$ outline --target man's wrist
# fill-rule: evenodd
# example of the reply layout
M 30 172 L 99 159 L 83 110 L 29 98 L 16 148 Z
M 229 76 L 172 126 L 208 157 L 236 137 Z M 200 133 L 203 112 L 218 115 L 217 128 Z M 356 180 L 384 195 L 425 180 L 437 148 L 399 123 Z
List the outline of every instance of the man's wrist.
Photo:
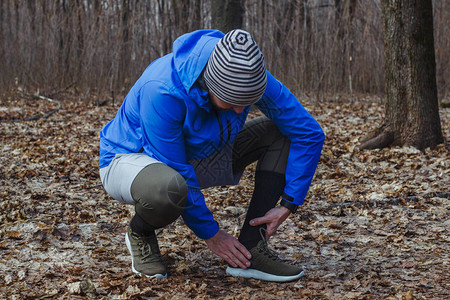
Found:
M 298 205 L 292 203 L 287 201 L 288 200 L 282 199 L 281 198 L 280 205 L 280 206 L 284 207 L 290 210 L 292 214 L 296 213 L 297 209 L 298 209 Z

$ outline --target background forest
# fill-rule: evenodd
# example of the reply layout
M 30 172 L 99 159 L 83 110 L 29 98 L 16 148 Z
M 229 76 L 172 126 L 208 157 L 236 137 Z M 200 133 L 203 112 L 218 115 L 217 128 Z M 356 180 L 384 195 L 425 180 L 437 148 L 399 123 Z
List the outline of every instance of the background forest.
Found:
M 270 240 L 270 245 L 285 261 L 305 267 L 306 275 L 297 281 L 282 284 L 226 276 L 226 263 L 213 254 L 184 224 L 181 218 L 157 232 L 163 258 L 168 266 L 168 279 L 159 281 L 140 277 L 132 272 L 130 258 L 123 238 L 134 210 L 115 201 L 104 191 L 98 175 L 99 132 L 114 116 L 125 94 L 151 61 L 170 52 L 174 39 L 185 32 L 214 26 L 213 0 L 0 0 L 0 299 L 352 299 L 450 299 L 450 159 L 448 141 L 450 134 L 450 65 L 450 0 L 433 0 L 434 38 L 440 124 L 444 143 L 419 150 L 410 146 L 394 146 L 370 150 L 361 148 L 360 139 L 380 124 L 385 116 L 384 43 L 381 0 L 245 0 L 242 27 L 251 32 L 263 51 L 269 70 L 290 88 L 323 128 L 326 138 L 317 170 L 305 201 L 296 214 L 291 215 Z M 223 230 L 238 235 L 253 191 L 255 165 L 250 165 L 238 186 L 203 189 L 207 204 Z M 250 119 L 260 113 L 251 111 Z
M 38 87 L 44 95 L 69 90 L 85 98 L 101 94 L 110 98 L 116 95 L 125 93 L 151 61 L 171 51 L 172 43 L 179 35 L 196 29 L 211 28 L 211 1 L 201 0 L 164 0 L 142 1 L 116 0 L 112 1 L 98 0 L 21 1 L 2 0 L 0 7 L 0 92 L 4 92 L 18 85 L 34 92 Z M 368 93 L 381 95 L 384 91 L 383 56 L 383 42 L 380 1 L 339 0 L 245 0 L 244 5 L 243 28 L 251 32 L 261 47 L 267 61 L 268 69 L 294 92 L 317 96 L 326 93 Z M 438 93 L 440 101 L 450 94 L 450 2 L 434 0 L 433 4 Z

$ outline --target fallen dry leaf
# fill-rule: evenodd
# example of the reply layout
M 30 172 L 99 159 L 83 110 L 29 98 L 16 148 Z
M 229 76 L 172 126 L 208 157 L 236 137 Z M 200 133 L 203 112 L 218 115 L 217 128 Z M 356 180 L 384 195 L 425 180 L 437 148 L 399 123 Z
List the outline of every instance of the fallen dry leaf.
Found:
M 104 191 L 97 176 L 99 131 L 115 114 L 118 107 L 92 105 L 86 101 L 62 99 L 62 109 L 48 119 L 34 122 L 0 122 L 0 133 L 0 298 L 59 298 L 134 299 L 161 298 L 172 299 L 201 298 L 235 299 L 251 298 L 258 299 L 445 299 L 449 297 L 450 267 L 449 238 L 450 214 L 450 159 L 448 147 L 443 145 L 421 152 L 409 147 L 358 151 L 358 139 L 382 121 L 383 109 L 377 97 L 360 97 L 346 100 L 329 99 L 315 105 L 306 103 L 305 107 L 317 118 L 327 136 L 320 162 L 305 203 L 295 215 L 290 216 L 270 240 L 270 244 L 285 261 L 305 267 L 306 276 L 296 282 L 281 284 L 229 277 L 225 273 L 226 264 L 208 250 L 204 241 L 196 238 L 180 219 L 158 232 L 163 257 L 168 264 L 169 278 L 161 281 L 137 276 L 131 270 L 130 258 L 124 242 L 124 235 L 133 210 L 114 201 Z M 224 188 L 220 187 L 204 190 L 207 202 L 223 230 L 238 235 L 252 191 L 254 164 L 245 171 L 239 186 Z M 29 109 L 25 100 L 13 99 L 9 102 L 3 101 L 1 106 L 20 107 L 21 116 L 33 115 L 33 111 L 47 111 L 37 100 Z M 448 140 L 450 136 L 450 108 L 440 111 L 444 136 Z

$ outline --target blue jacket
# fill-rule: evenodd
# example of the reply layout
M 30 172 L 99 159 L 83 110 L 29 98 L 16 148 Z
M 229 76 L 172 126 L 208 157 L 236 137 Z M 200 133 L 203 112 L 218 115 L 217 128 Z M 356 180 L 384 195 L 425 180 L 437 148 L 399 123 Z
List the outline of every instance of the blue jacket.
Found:
M 215 45 L 224 34 L 215 30 L 200 30 L 180 36 L 173 44 L 173 52 L 154 61 L 144 72 L 131 89 L 114 118 L 103 129 L 100 134 L 100 168 L 107 166 L 117 153 L 136 153 L 143 149 L 146 154 L 166 164 L 179 172 L 185 179 L 189 187 L 187 202 L 182 215 L 185 222 L 199 238 L 207 239 L 215 235 L 219 228 L 206 204 L 193 168 L 188 161 L 207 157 L 223 148 L 226 143 L 232 143 L 243 126 L 249 111 L 247 106 L 241 114 L 230 111 L 219 113 L 220 123 L 209 101 L 208 93 L 200 88 L 196 81 L 204 68 Z M 281 132 L 291 140 L 290 151 L 286 172 L 285 199 L 295 204 L 302 204 L 316 169 L 324 139 L 323 131 L 319 125 L 285 86 L 278 81 L 268 72 L 267 88 L 263 96 L 255 105 L 259 109 L 277 125 Z

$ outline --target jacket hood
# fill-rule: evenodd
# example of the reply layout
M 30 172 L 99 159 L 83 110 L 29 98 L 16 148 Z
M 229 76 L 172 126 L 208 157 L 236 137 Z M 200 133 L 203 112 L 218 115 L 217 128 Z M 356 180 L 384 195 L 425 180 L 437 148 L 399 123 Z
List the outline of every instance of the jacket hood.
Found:
M 184 34 L 174 41 L 173 46 L 173 60 L 176 71 L 188 95 L 191 88 L 205 67 L 212 52 L 216 44 L 224 35 L 221 31 L 215 30 L 199 30 L 190 33 Z

